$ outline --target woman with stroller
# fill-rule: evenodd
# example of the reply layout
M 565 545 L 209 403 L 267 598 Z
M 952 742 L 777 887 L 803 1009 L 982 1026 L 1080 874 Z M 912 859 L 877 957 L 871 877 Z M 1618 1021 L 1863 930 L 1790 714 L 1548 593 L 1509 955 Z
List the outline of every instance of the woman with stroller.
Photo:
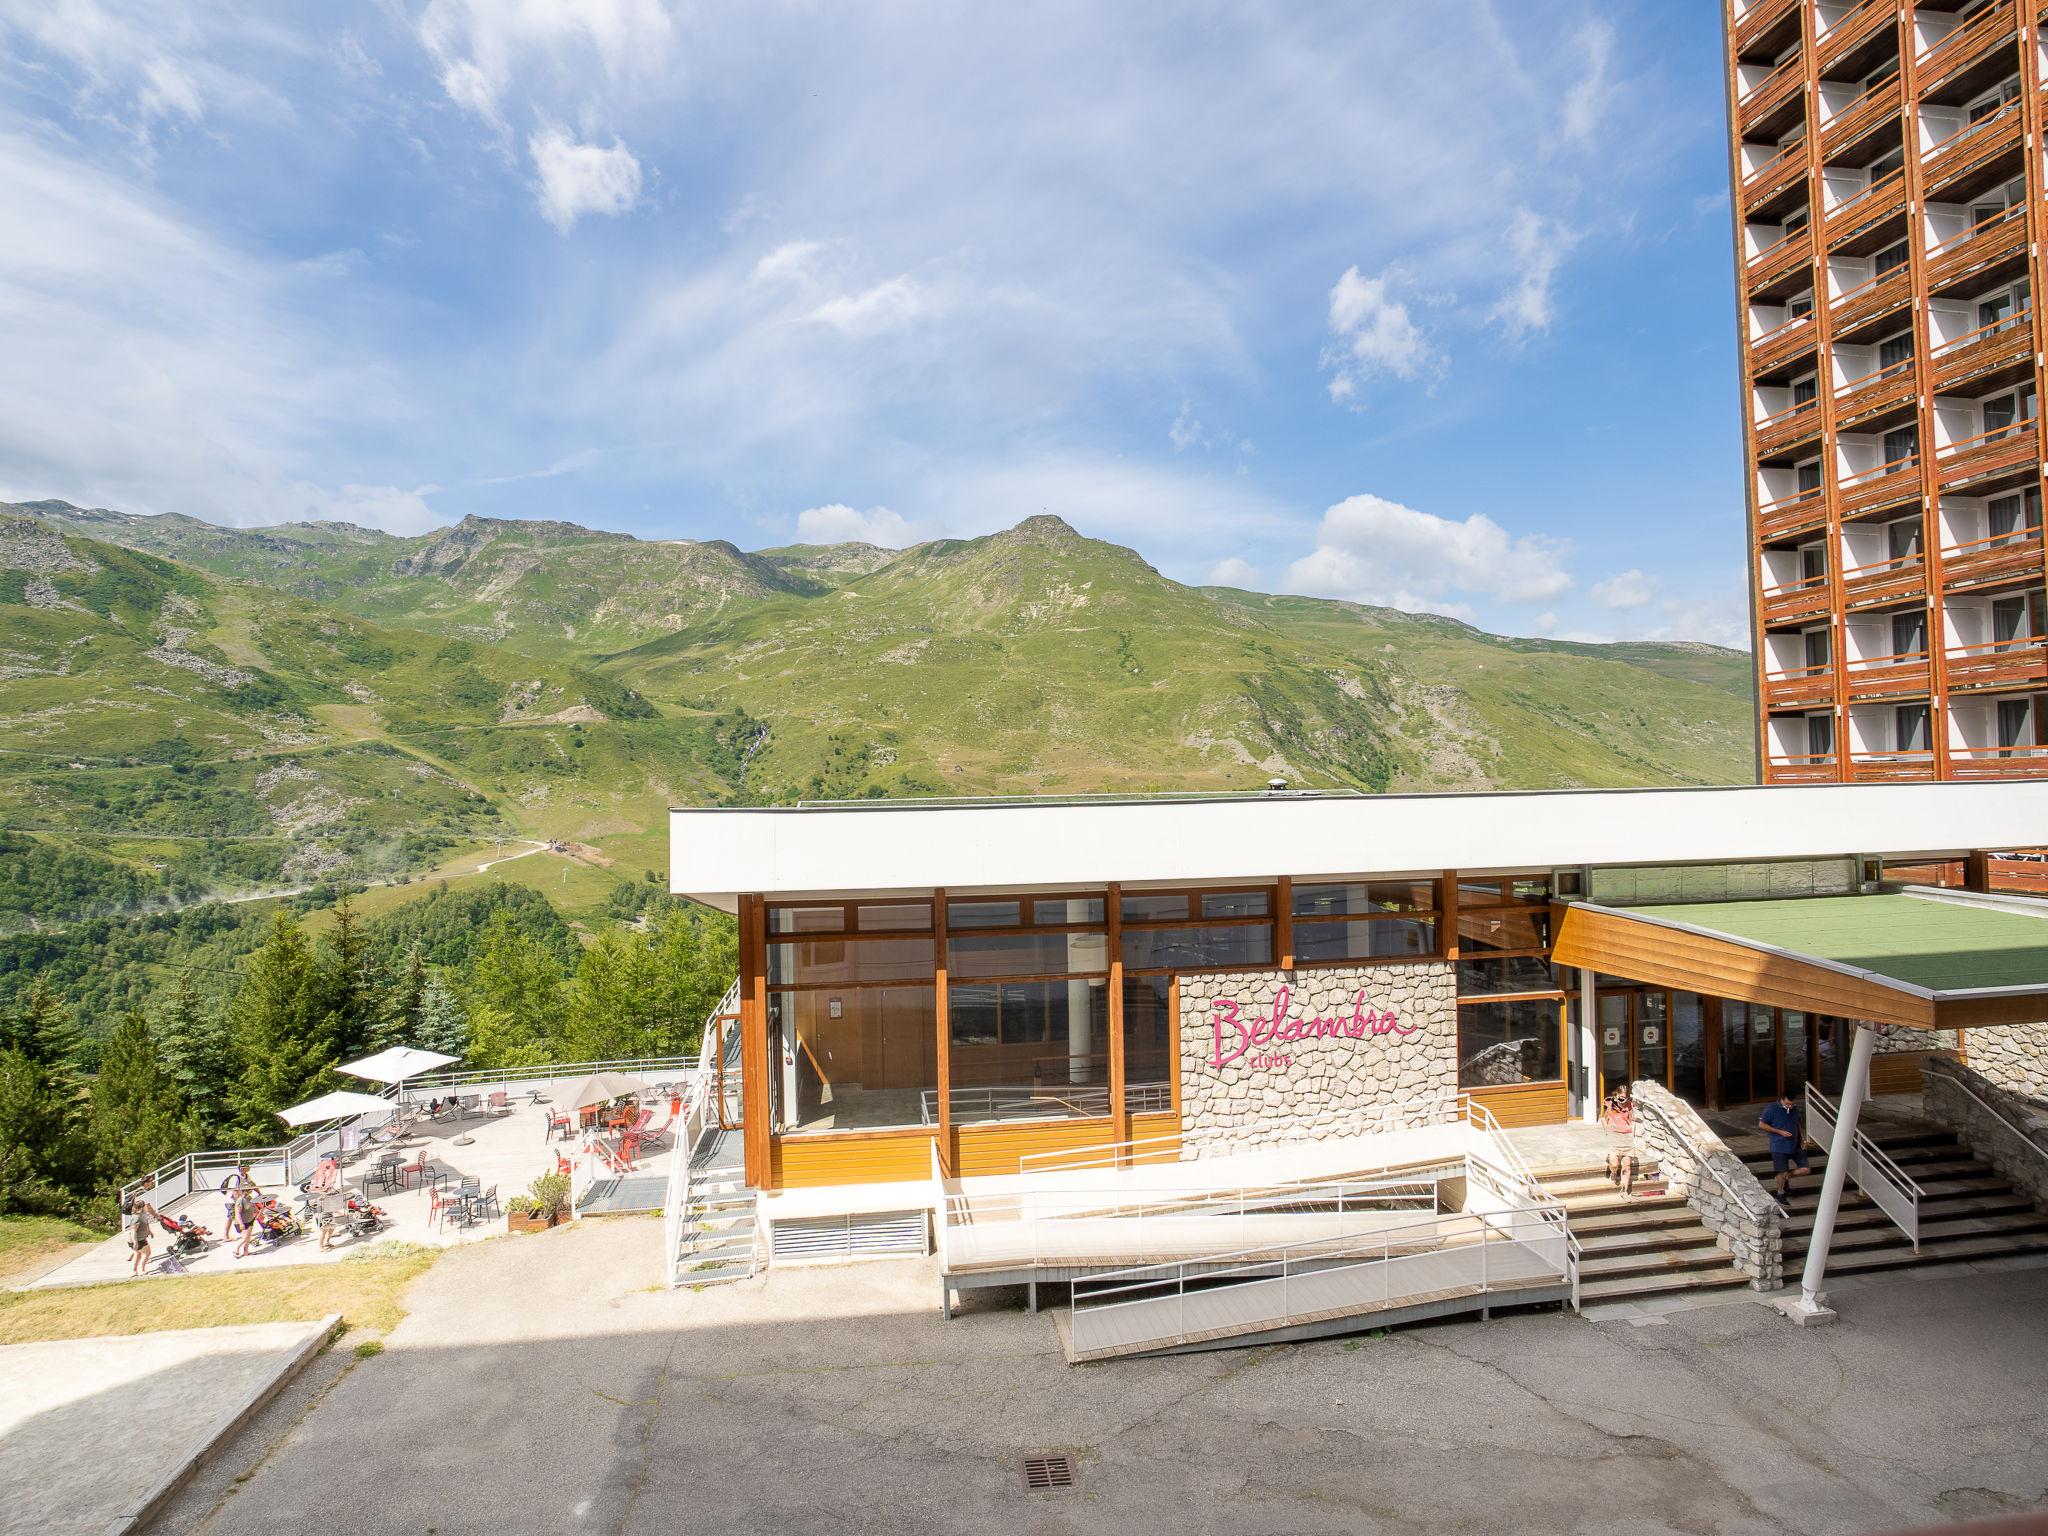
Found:
M 253 1184 L 245 1183 L 238 1191 L 230 1230 L 239 1225 L 240 1237 L 234 1256 L 239 1259 L 248 1255 L 258 1231 L 256 1194 Z
M 138 1199 L 134 1204 L 129 1239 L 132 1256 L 131 1277 L 138 1277 L 146 1271 L 150 1261 L 152 1241 L 155 1225 L 155 1211 L 147 1202 Z
M 223 1224 L 223 1242 L 236 1235 L 241 1193 L 253 1189 L 253 1182 L 244 1168 L 237 1164 L 220 1186 L 224 1201 Z

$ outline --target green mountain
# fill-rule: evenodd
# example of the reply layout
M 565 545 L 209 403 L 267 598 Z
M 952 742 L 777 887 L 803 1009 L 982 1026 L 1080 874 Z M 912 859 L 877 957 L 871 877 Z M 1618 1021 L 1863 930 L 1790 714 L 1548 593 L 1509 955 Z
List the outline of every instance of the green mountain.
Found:
M 645 541 L 562 522 L 465 521 L 414 539 L 331 523 L 244 530 L 44 502 L 0 510 L 0 828 L 30 842 L 41 876 L 23 888 L 104 890 L 103 907 L 222 889 L 470 870 L 501 837 L 557 839 L 573 848 L 506 867 L 572 910 L 600 906 L 618 880 L 664 863 L 668 803 L 937 793 L 1246 788 L 1268 779 L 1370 790 L 1733 782 L 1751 775 L 1750 663 L 1744 654 L 1701 645 L 1593 645 L 1501 638 L 1451 620 L 1336 602 L 1180 585 L 1125 548 L 1082 537 L 1056 517 L 1036 517 L 998 534 L 889 551 L 861 544 L 744 551 L 722 541 Z M 62 922 L 90 900 L 39 909 L 0 881 L 0 920 Z

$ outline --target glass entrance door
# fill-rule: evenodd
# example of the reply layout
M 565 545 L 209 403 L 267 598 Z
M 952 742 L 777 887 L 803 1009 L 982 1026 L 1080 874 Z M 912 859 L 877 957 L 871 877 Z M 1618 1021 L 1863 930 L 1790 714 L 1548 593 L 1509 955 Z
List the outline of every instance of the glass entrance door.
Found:
M 1625 1082 L 1646 1078 L 1668 1084 L 1670 1077 L 1669 994 L 1663 991 L 1602 991 L 1599 995 L 1598 1042 L 1602 1098 Z

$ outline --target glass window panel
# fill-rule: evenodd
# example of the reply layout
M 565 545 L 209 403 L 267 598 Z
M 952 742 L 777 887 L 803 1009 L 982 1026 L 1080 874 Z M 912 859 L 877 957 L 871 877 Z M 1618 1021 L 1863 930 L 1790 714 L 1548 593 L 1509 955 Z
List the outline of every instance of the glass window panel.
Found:
M 1460 1005 L 1459 1012 L 1459 1081 L 1461 1088 L 1479 1088 L 1560 1079 L 1560 1003 L 1546 999 Z
M 1433 919 L 1385 918 L 1352 920 L 1298 920 L 1293 931 L 1296 961 L 1307 963 L 1348 960 L 1425 956 L 1437 953 L 1437 925 Z
M 773 933 L 834 932 L 842 931 L 844 927 L 844 908 L 838 905 L 770 908 L 769 913 L 769 931 Z
M 1104 972 L 1108 971 L 1107 936 L 1101 932 L 1078 932 L 1064 933 L 981 934 L 951 937 L 948 944 L 949 977 L 974 978 Z
M 1123 893 L 1120 903 L 1121 917 L 1124 922 L 1186 919 L 1189 914 L 1189 897 L 1182 893 Z
M 1103 897 L 1052 899 L 1034 900 L 1032 904 L 1032 923 L 1039 925 L 1049 925 L 1069 923 L 1101 924 L 1105 919 L 1106 904 Z
M 768 999 L 771 1076 L 770 1094 L 775 1124 L 784 1134 L 906 1127 L 932 1124 L 936 1117 L 936 988 L 928 986 L 771 993 Z
M 1430 911 L 1436 907 L 1436 887 L 1433 881 L 1374 881 L 1331 884 L 1297 885 L 1293 888 L 1293 912 L 1298 916 L 1362 914 L 1377 911 Z
M 1637 995 L 1635 1033 L 1635 1077 L 1662 1083 L 1668 1080 L 1670 1041 L 1668 995 L 1661 991 L 1645 991 Z
M 1269 925 L 1247 924 L 1230 927 L 1126 930 L 1122 936 L 1124 964 L 1135 969 L 1190 969 L 1239 965 L 1269 965 L 1272 960 L 1272 931 Z
M 931 927 L 932 909 L 930 902 L 909 902 L 903 903 L 863 904 L 856 909 L 857 926 L 863 930 L 927 930 Z
M 1458 924 L 1460 953 L 1470 950 L 1510 951 L 1547 949 L 1550 941 L 1550 914 L 1547 906 L 1460 910 Z
M 1674 993 L 1672 1015 L 1673 1089 L 1682 1098 L 1693 1105 L 1704 1105 L 1706 1101 L 1706 1050 L 1703 1002 L 1699 995 L 1691 992 Z
M 1465 997 L 1554 990 L 1558 985 L 1551 965 L 1538 956 L 1502 959 L 1460 960 L 1458 964 L 1459 994 Z
M 1749 1012 L 1747 1003 L 1725 1001 L 1721 1004 L 1722 1016 L 1720 1059 L 1721 1071 L 1721 1102 L 1725 1107 L 1750 1102 L 1749 1062 Z
M 1165 1111 L 1171 1108 L 1171 1057 L 1173 1029 L 1168 1007 L 1171 995 L 1171 977 L 1156 976 L 1125 978 L 1123 1008 L 1126 1107 L 1131 1114 Z
M 955 901 L 947 903 L 947 925 L 952 929 L 984 927 L 1016 926 L 1020 923 L 1021 903 L 1015 900 L 1005 901 Z
M 1460 879 L 1459 886 L 1461 905 L 1477 907 L 1516 903 L 1547 903 L 1550 895 L 1549 879 L 1541 876 L 1493 878 L 1478 880 Z
M 1198 916 L 1207 919 L 1268 916 L 1270 908 L 1269 892 L 1261 891 L 1248 892 L 1204 892 L 1198 896 Z
M 793 940 L 768 944 L 768 979 L 771 985 L 786 986 L 844 985 L 934 979 L 935 970 L 934 944 L 931 939 Z
M 1050 981 L 970 983 L 949 987 L 951 1113 L 956 1123 L 1100 1116 L 1109 1113 L 1107 980 L 1100 978 Z

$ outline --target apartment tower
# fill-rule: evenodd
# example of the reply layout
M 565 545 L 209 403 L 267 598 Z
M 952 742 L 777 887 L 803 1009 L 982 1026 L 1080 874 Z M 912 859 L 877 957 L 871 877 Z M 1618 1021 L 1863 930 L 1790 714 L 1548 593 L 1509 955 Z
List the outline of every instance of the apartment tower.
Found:
M 2048 205 L 2041 0 L 1724 0 L 1733 215 L 1742 360 L 1761 779 L 1767 783 L 2031 777 L 2048 773 L 2048 643 L 2044 643 L 2042 334 L 2036 308 Z

